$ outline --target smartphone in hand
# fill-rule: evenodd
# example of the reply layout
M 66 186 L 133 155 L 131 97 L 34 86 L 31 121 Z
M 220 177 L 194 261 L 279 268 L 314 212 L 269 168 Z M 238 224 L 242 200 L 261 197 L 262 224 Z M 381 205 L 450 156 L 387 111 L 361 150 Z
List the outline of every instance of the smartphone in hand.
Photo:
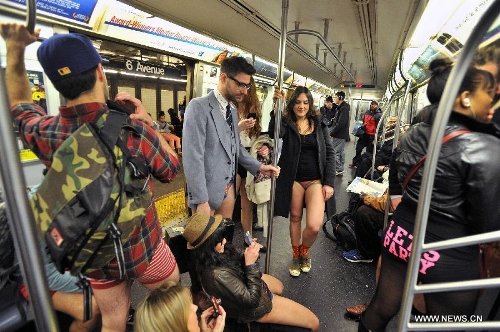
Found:
M 252 118 L 255 119 L 256 119 L 256 115 L 257 117 L 256 113 L 248 113 L 247 118 L 248 119 Z
M 252 239 L 250 234 L 248 230 L 245 234 L 245 242 L 250 246 L 252 243 Z
M 211 296 L 211 300 L 214 311 L 214 313 L 213 315 L 215 318 L 219 316 L 220 315 L 220 311 L 219 300 L 213 296 Z

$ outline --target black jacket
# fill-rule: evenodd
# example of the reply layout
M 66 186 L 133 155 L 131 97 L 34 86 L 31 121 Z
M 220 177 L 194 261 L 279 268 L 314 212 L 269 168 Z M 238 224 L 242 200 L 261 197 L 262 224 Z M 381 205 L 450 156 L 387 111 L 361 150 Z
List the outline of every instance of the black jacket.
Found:
M 497 177 L 500 172 L 500 131 L 491 123 L 485 123 L 453 111 L 446 127 L 446 134 L 463 128 L 472 131 L 454 138 L 442 145 L 433 186 L 426 236 L 426 243 L 496 230 L 500 229 L 500 205 L 497 200 L 500 195 L 500 182 Z M 409 170 L 426 154 L 432 127 L 428 122 L 422 122 L 411 127 L 401 138 L 400 144 L 394 153 L 399 183 L 402 184 Z M 420 192 L 423 170 L 422 166 L 410 180 L 399 205 L 394 214 L 394 221 L 403 222 L 412 231 Z M 458 258 L 471 259 L 477 254 L 477 246 L 450 249 L 450 254 Z
M 245 323 L 255 321 L 271 311 L 272 307 L 272 302 L 263 287 L 258 261 L 254 264 L 240 268 L 228 267 L 218 267 L 213 270 L 207 270 L 203 272 L 202 279 L 202 284 L 206 292 L 211 295 L 221 299 L 221 304 L 225 310 L 228 317 L 236 319 L 241 323 Z
M 293 183 L 296 175 L 301 147 L 301 138 L 294 123 L 288 119 L 283 117 L 280 129 L 280 136 L 283 140 L 280 158 L 278 164 L 281 168 L 280 175 L 277 179 L 276 183 L 275 198 L 276 196 L 274 216 L 282 216 L 286 218 L 289 216 L 291 201 Z M 319 115 L 314 119 L 315 123 L 315 133 L 318 146 L 318 151 L 319 169 L 321 176 L 321 184 L 334 187 L 335 174 L 334 171 L 335 159 L 332 141 L 331 141 L 328 128 Z M 274 130 L 270 130 L 275 127 L 275 118 L 273 113 L 269 124 L 270 132 L 270 137 L 274 139 Z
M 331 109 L 329 109 L 324 106 L 320 108 L 320 114 L 321 114 L 323 118 L 323 122 L 331 129 L 336 112 L 335 109 L 336 109 L 336 105 L 334 104 Z
M 350 109 L 350 105 L 344 101 L 337 108 L 335 117 L 333 121 L 333 125 L 331 129 L 330 136 L 336 138 L 348 140 L 349 138 L 349 123 Z

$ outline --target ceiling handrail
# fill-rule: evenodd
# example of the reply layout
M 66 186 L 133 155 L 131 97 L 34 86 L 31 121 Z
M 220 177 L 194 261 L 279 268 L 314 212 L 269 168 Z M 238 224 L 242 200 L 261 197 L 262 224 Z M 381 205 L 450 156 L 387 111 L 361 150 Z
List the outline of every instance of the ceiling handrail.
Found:
M 354 82 L 356 82 L 356 78 L 354 77 L 343 63 L 334 52 L 322 35 L 318 32 L 313 30 L 307 29 L 297 29 L 299 30 L 294 30 L 287 32 L 287 36 L 295 35 L 300 34 L 312 35 L 317 37 L 320 39 L 327 49 L 334 57 L 337 61 L 351 78 L 352 78 Z

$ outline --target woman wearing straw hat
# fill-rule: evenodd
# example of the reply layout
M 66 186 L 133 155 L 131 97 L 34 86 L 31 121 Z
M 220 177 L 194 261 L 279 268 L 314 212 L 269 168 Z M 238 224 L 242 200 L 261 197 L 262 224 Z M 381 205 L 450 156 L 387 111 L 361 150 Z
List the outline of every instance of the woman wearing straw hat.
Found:
M 306 328 L 315 331 L 319 328 L 319 321 L 315 314 L 301 304 L 280 296 L 283 291 L 283 284 L 276 278 L 260 272 L 258 261 L 260 245 L 254 239 L 251 245 L 243 251 L 238 251 L 224 238 L 225 228 L 220 215 L 210 216 L 205 214 L 197 213 L 190 218 L 183 234 L 188 243 L 188 249 L 192 249 L 197 274 L 205 292 L 209 295 L 219 298 L 227 313 L 227 317 L 235 319 L 240 323 L 254 322 L 279 324 Z

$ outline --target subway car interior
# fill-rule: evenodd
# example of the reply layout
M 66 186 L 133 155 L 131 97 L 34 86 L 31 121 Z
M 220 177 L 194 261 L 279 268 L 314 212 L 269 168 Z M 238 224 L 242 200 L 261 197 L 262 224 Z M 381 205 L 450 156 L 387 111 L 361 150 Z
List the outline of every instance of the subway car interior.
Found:
M 55 116 L 65 101 L 44 72 L 36 54 L 42 41 L 56 34 L 77 32 L 88 37 L 104 61 L 102 65 L 111 97 L 124 92 L 140 100 L 155 123 L 164 115 L 174 134 L 183 139 L 182 122 L 185 110 L 193 99 L 205 96 L 218 88 L 222 60 L 232 57 L 242 57 L 255 68 L 254 78 L 261 111 L 262 134 L 278 134 L 277 129 L 269 126 L 274 108 L 282 114 L 284 105 L 273 97 L 276 86 L 289 99 L 297 87 L 306 87 L 311 94 L 317 111 L 340 92 L 345 95 L 344 102 L 350 106 L 343 170 L 334 176 L 334 196 L 325 203 L 324 222 L 310 251 L 312 266 L 309 272 L 292 278 L 289 267 L 292 256 L 289 219 L 273 215 L 275 201 L 283 199 L 274 195 L 276 179 L 272 179 L 270 200 L 265 203 L 268 213 L 252 232 L 265 249 L 258 258 L 261 271 L 279 279 L 284 285 L 283 296 L 303 305 L 319 317 L 319 331 L 364 331 L 359 326 L 359 317 L 345 309 L 357 305 L 367 307 L 377 288 L 377 258 L 354 262 L 345 257 L 345 249 L 330 237 L 334 230 L 329 220 L 346 211 L 352 212 L 361 191 L 356 185 L 366 178 L 367 183 L 382 182 L 382 173 L 391 167 L 389 160 L 379 171 L 372 167 L 378 153 L 370 154 L 367 171 L 360 175 L 361 165 L 353 165 L 359 138 L 353 130 L 373 104 L 381 111 L 374 142 L 390 144 L 390 154 L 395 148 L 402 132 L 410 127 L 417 113 L 431 104 L 427 96 L 431 61 L 446 57 L 455 63 L 445 87 L 435 123 L 432 127 L 416 211 L 412 255 L 407 257 L 408 267 L 400 310 L 386 326 L 385 331 L 500 330 L 500 274 L 472 281 L 457 278 L 455 283 L 417 285 L 420 256 L 434 250 L 500 241 L 500 230 L 437 243 L 435 248 L 424 241 L 440 149 L 454 97 L 475 53 L 487 47 L 500 47 L 500 0 L 291 0 L 82 0 L 60 1 L 0 0 L 0 23 L 17 22 L 41 29 L 38 40 L 26 48 L 25 61 L 34 103 L 40 105 L 49 116 Z M 17 288 L 3 289 L 4 271 L 0 269 L 0 332 L 51 331 L 70 331 L 72 317 L 53 309 L 39 251 L 42 239 L 35 225 L 26 193 L 44 179 L 45 167 L 36 154 L 24 145 L 9 111 L 12 106 L 4 92 L 9 83 L 5 78 L 7 51 L 3 38 L 0 44 L 1 89 L 0 134 L 0 189 L 1 207 L 11 231 L 22 281 L 31 295 L 29 302 L 19 295 Z M 176 178 L 168 184 L 153 179 L 153 197 L 164 239 L 171 247 L 178 246 L 187 222 L 193 213 L 188 204 L 187 181 L 182 164 L 184 144 L 175 150 L 182 168 Z M 424 322 L 415 320 L 414 298 L 422 293 L 434 294 L 440 290 L 459 291 L 466 289 L 481 290 L 473 313 L 462 320 L 453 319 Z M 228 317 L 224 331 L 307 331 L 256 323 L 244 324 Z M 134 331 L 134 310 L 150 292 L 137 282 L 132 282 L 130 298 L 131 302 L 127 331 Z M 242 198 L 236 193 L 233 245 L 244 250 L 244 233 L 241 221 Z M 185 251 L 176 248 L 175 254 L 181 271 L 181 284 L 189 288 L 192 284 Z M 380 242 L 392 215 L 387 202 L 382 211 L 384 226 L 379 232 Z M 389 186 L 385 180 L 376 195 L 380 197 Z M 258 220 L 256 203 L 252 210 L 254 222 Z M 306 227 L 305 212 L 301 224 Z M 92 331 L 100 331 L 100 323 Z

